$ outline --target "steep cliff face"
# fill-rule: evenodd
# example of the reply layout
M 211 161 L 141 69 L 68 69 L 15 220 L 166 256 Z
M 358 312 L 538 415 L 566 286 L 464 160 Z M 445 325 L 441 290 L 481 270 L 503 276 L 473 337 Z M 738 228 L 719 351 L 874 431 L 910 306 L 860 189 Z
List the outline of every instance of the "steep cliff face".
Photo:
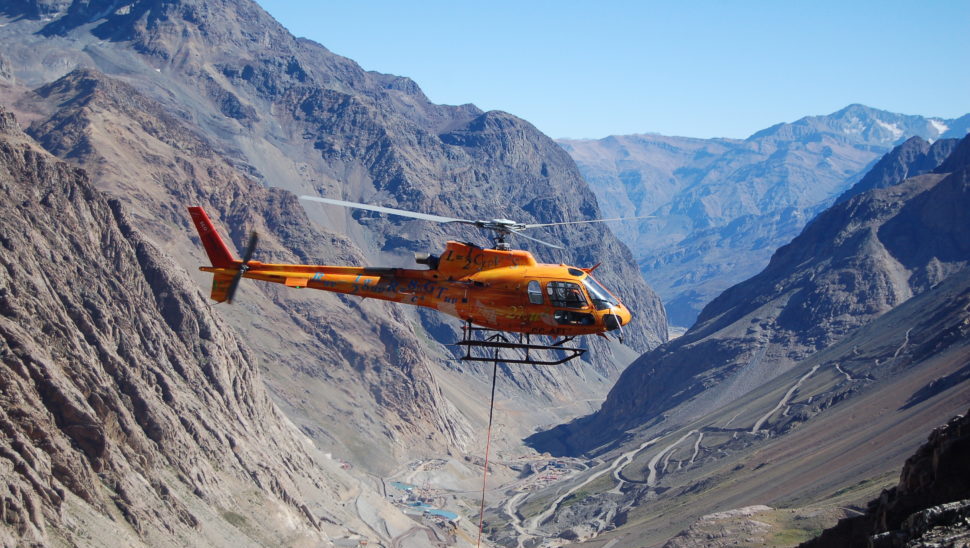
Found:
M 838 525 L 825 531 L 815 539 L 801 544 L 802 548 L 837 546 L 867 547 L 872 546 L 881 548 L 900 547 L 960 546 L 970 542 L 970 472 L 965 463 L 970 462 L 970 413 L 953 418 L 949 423 L 934 430 L 925 444 L 904 464 L 897 486 L 883 492 L 879 498 L 870 502 L 865 514 L 841 520 Z
M 268 399 L 251 352 L 210 308 L 194 282 L 138 232 L 124 206 L 94 190 L 85 173 L 54 159 L 23 134 L 10 114 L 0 109 L 0 235 L 0 330 L 2 374 L 0 464 L 3 477 L 3 543 L 173 545 L 191 541 L 222 546 L 312 542 L 328 544 L 327 538 L 353 530 L 379 536 L 339 502 L 351 502 L 359 487 L 336 466 L 314 455 L 311 445 Z
M 790 368 L 796 362 L 837 341 L 852 331 L 965 267 L 970 259 L 969 229 L 963 213 L 970 205 L 969 166 L 952 162 L 953 173 L 928 173 L 887 189 L 874 190 L 832 207 L 810 223 L 796 239 L 776 252 L 767 268 L 754 278 L 728 289 L 706 307 L 694 327 L 681 337 L 641 357 L 626 370 L 598 413 L 562 430 L 537 437 L 568 443 L 573 451 L 591 448 L 628 428 L 657 420 L 677 406 L 694 399 L 691 413 L 703 412 L 737 397 Z M 958 157 L 969 142 L 965 138 L 952 153 Z

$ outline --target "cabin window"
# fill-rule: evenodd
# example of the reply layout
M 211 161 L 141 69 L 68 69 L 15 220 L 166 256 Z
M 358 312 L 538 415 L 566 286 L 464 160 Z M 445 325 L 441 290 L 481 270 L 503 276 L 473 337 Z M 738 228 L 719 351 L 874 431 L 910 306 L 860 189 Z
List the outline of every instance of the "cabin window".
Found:
M 594 305 L 597 310 L 606 310 L 618 306 L 618 302 L 606 289 L 590 276 L 582 280 L 585 285 Z
M 556 307 L 579 309 L 588 307 L 588 303 L 579 285 L 572 282 L 552 281 L 547 284 L 547 292 L 549 296 L 550 304 Z
M 538 281 L 533 280 L 528 283 L 527 290 L 529 301 L 531 304 L 535 304 L 539 305 L 543 304 L 543 296 L 541 287 Z
M 592 325 L 595 323 L 595 319 L 592 314 L 583 312 L 578 312 L 570 310 L 556 310 L 554 313 L 554 318 L 557 323 L 568 325 L 583 325 L 581 326 Z

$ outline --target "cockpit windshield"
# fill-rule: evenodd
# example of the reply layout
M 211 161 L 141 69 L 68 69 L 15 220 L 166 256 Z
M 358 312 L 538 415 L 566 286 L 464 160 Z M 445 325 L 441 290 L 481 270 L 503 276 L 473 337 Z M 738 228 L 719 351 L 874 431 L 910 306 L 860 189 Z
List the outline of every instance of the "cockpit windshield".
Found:
M 587 276 L 583 281 L 589 295 L 593 302 L 594 306 L 597 310 L 604 310 L 612 308 L 618 305 L 617 300 L 602 286 L 591 276 Z

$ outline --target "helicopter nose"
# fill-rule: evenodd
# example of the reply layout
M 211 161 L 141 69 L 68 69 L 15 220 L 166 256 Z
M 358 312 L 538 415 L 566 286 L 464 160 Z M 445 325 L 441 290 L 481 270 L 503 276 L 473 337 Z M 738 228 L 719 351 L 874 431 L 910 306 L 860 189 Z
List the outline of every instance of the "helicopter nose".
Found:
M 627 308 L 623 305 L 619 305 L 610 309 L 610 313 L 606 314 L 603 318 L 604 324 L 609 331 L 617 329 L 626 324 L 631 320 L 631 314 Z
M 620 315 L 621 325 L 625 325 L 629 323 L 632 319 L 632 315 L 630 311 L 626 307 L 621 304 L 619 307 L 618 315 Z

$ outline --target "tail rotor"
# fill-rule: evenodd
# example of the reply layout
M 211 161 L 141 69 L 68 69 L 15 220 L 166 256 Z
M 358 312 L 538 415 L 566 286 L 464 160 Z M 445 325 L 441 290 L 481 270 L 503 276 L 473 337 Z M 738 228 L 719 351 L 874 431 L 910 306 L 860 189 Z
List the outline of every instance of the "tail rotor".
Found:
M 258 233 L 254 230 L 250 236 L 248 243 L 242 258 L 242 263 L 231 281 L 226 293 L 226 303 L 231 304 L 235 293 L 241 280 L 250 268 L 249 264 L 257 246 L 258 242 Z

